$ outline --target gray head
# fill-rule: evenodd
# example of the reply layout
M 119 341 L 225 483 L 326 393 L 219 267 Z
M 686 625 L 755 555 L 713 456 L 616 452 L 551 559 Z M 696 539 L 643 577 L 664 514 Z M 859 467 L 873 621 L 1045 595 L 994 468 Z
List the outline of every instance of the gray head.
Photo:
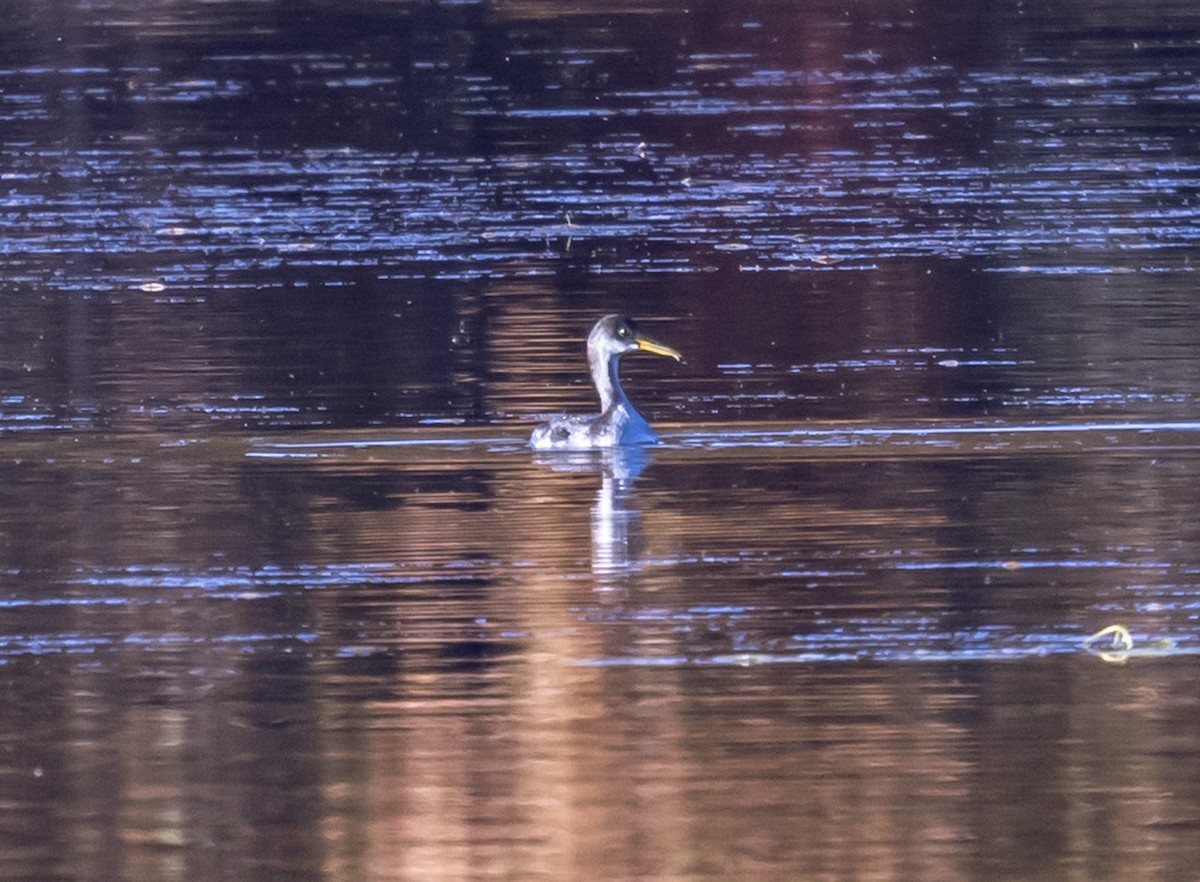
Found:
M 594 354 L 603 359 L 637 350 L 672 358 L 682 362 L 682 355 L 676 350 L 658 342 L 642 333 L 634 321 L 626 315 L 612 314 L 605 316 L 596 322 L 588 337 L 589 360 Z
M 613 314 L 602 317 L 593 327 L 588 338 L 588 358 L 590 370 L 601 401 L 602 411 L 607 411 L 614 404 L 625 400 L 616 369 L 620 356 L 628 352 L 641 351 L 672 358 L 682 362 L 682 355 L 676 350 L 647 337 L 628 316 Z

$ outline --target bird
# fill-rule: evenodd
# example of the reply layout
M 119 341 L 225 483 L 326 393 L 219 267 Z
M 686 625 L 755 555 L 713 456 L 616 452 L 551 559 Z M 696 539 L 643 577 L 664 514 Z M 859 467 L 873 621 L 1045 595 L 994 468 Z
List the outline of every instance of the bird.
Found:
M 558 415 L 534 428 L 529 445 L 538 450 L 584 450 L 659 443 L 659 439 L 647 422 L 631 403 L 622 389 L 618 373 L 620 357 L 626 353 L 640 351 L 671 358 L 681 363 L 683 358 L 680 352 L 645 335 L 630 317 L 613 313 L 599 319 L 588 334 L 587 355 L 592 380 L 600 400 L 601 412 L 593 415 Z

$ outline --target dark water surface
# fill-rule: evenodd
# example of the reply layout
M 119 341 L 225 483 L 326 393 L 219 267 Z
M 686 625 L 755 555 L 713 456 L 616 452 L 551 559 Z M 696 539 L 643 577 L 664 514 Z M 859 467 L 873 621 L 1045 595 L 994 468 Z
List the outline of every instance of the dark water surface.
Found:
M 598 2 L 11 2 L 0 4 L 0 714 L 0 879 L 642 880 L 1195 879 L 1200 856 L 1200 303 L 1193 260 L 1200 237 L 1200 8 L 1193 3 Z M 665 440 L 659 449 L 618 455 L 535 456 L 523 443 L 539 415 L 591 407 L 580 342 L 598 314 L 627 310 L 688 360 L 627 359 L 625 384 Z M 1132 630 L 1133 649 L 1085 638 L 1118 622 Z

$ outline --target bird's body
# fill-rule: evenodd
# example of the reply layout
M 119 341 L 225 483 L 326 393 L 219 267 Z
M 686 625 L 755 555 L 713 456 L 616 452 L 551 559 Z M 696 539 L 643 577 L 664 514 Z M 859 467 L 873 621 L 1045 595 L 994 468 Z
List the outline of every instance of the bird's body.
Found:
M 529 444 L 536 449 L 582 450 L 606 448 L 622 445 L 654 444 L 658 439 L 649 424 L 634 407 L 623 391 L 618 375 L 619 359 L 625 352 L 642 351 L 682 360 L 680 352 L 655 341 L 641 333 L 630 318 L 619 315 L 608 315 L 599 320 L 589 333 L 587 349 L 590 373 L 601 402 L 601 413 L 583 416 L 560 415 L 538 426 L 533 433 Z

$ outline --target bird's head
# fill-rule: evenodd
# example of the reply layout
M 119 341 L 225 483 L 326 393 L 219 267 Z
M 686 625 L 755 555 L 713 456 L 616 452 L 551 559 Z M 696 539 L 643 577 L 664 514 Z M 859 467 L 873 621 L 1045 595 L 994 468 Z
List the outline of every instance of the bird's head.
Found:
M 594 352 L 603 358 L 621 355 L 630 352 L 639 351 L 672 358 L 681 363 L 683 359 L 680 352 L 645 335 L 631 318 L 623 315 L 613 314 L 601 318 L 592 329 L 588 339 L 589 352 Z

